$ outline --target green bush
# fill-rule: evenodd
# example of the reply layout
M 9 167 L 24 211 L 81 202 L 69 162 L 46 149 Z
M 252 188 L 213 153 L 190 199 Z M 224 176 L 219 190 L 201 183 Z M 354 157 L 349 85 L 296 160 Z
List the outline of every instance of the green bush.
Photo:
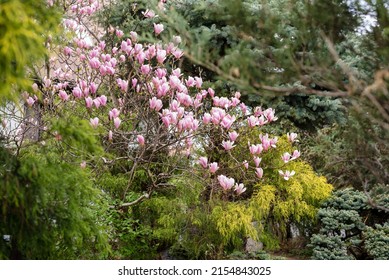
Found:
M 313 249 L 313 253 L 312 258 L 321 260 L 328 259 L 388 259 L 389 233 L 387 223 L 381 224 L 379 223 L 387 220 L 388 215 L 377 210 L 369 204 L 369 200 L 365 193 L 348 188 L 343 190 L 336 191 L 328 200 L 323 203 L 322 207 L 318 212 L 318 218 L 320 226 L 319 233 L 312 236 L 310 245 Z

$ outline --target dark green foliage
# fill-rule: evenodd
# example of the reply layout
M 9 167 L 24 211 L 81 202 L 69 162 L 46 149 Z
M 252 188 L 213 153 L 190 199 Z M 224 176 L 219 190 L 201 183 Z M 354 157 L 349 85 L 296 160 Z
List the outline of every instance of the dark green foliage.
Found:
M 93 259 L 106 258 L 109 252 L 108 235 L 109 225 L 104 224 L 106 213 L 108 209 L 107 200 L 104 194 L 94 186 L 91 173 L 89 168 L 81 168 L 79 163 L 88 158 L 92 158 L 103 151 L 92 133 L 92 128 L 85 122 L 73 117 L 54 121 L 52 126 L 41 135 L 42 141 L 37 143 L 29 142 L 22 146 L 17 151 L 0 142 L 0 199 L 1 203 L 0 216 L 0 258 L 5 259 Z M 10 240 L 6 241 L 2 235 L 10 236 Z
M 385 223 L 384 225 L 377 225 L 375 229 L 370 227 L 364 232 L 365 243 L 365 247 L 369 255 L 373 257 L 374 259 L 378 259 L 389 260 L 389 223 Z
M 346 34 L 355 30 L 361 22 L 360 21 L 361 3 L 358 1 L 332 0 L 327 1 L 307 1 L 307 9 L 310 16 L 309 21 L 313 28 L 316 28 L 324 31 L 334 43 L 337 43 L 345 38 Z M 331 13 L 325 12 L 323 11 L 331 11 Z
M 320 228 L 319 233 L 312 236 L 310 245 L 313 249 L 312 259 L 389 259 L 388 250 L 389 242 L 388 227 L 387 223 L 383 224 L 388 218 L 388 213 L 383 213 L 369 204 L 369 198 L 365 193 L 351 189 L 337 190 L 331 198 L 324 202 L 322 207 L 318 213 L 318 217 L 320 224 Z
M 327 124 L 345 123 L 345 109 L 339 99 L 305 94 L 307 88 L 324 93 L 331 90 L 331 85 L 341 82 L 341 75 L 331 60 L 317 28 L 311 23 L 313 11 L 321 11 L 320 7 L 311 7 L 304 1 L 241 1 L 192 1 L 188 0 L 170 4 L 174 9 L 169 12 L 168 17 L 175 20 L 165 19 L 184 39 L 187 56 L 182 65 L 185 70 L 196 74 L 200 73 L 205 77 L 214 81 L 218 79 L 229 85 L 233 84 L 232 88 L 242 91 L 246 103 L 253 106 L 262 105 L 275 108 L 279 116 L 291 120 L 295 125 L 304 129 L 312 130 Z M 350 24 L 349 18 L 355 17 L 343 1 L 332 1 L 330 5 L 334 8 L 339 5 L 339 14 L 349 23 L 346 27 L 340 22 L 334 23 L 332 32 L 344 37 L 356 24 Z M 263 84 L 279 87 L 281 92 L 261 90 Z M 290 92 L 281 90 L 288 87 L 295 88 Z M 333 13 L 327 20 L 333 20 Z M 281 96 L 282 92 L 288 95 Z
M 345 244 L 342 240 L 340 236 L 329 236 L 321 234 L 314 234 L 311 239 L 311 244 L 314 248 L 313 249 L 313 259 L 318 260 L 346 260 L 353 258 L 347 254 L 347 248 Z
M 306 131 L 313 132 L 322 127 L 336 123 L 341 124 L 345 124 L 347 119 L 346 114 L 346 109 L 341 99 L 336 99 L 327 97 L 310 95 L 310 96 L 302 94 L 293 94 L 295 95 L 281 97 L 267 98 L 263 101 L 259 95 L 248 95 L 251 104 L 257 104 L 269 106 L 269 105 L 275 109 L 279 118 L 283 120 L 288 120 L 298 128 Z
M 111 210 L 109 221 L 112 223 L 111 241 L 112 251 L 112 258 L 117 259 L 155 259 L 157 256 L 157 244 L 158 240 L 153 237 L 153 229 L 148 224 L 141 220 L 135 220 L 134 215 L 131 210 L 127 211 L 121 211 Z
M 235 251 L 229 255 L 228 256 L 229 259 L 234 260 L 270 260 L 271 258 L 271 256 L 267 253 L 264 251 L 252 252 L 248 253 L 244 253 L 240 251 Z
M 337 125 L 320 130 L 318 134 L 307 138 L 303 147 L 303 154 L 313 166 L 317 170 L 322 174 L 326 175 L 330 182 L 336 187 L 350 186 L 361 190 L 363 185 L 367 182 L 368 186 L 372 186 L 376 184 L 385 184 L 389 179 L 388 166 L 389 168 L 389 135 L 387 131 L 369 119 L 369 114 L 359 114 L 352 110 L 347 122 L 343 125 Z
M 67 163 L 61 160 L 58 154 L 44 150 L 26 150 L 17 158 L 1 145 L 0 193 L 1 201 L 0 236 L 10 235 L 10 241 L 0 240 L 0 257 L 7 259 L 78 259 L 101 258 L 106 256 L 108 251 L 107 239 L 100 215 L 105 206 L 102 200 L 102 196 L 93 186 L 89 178 L 90 174 L 76 165 Z

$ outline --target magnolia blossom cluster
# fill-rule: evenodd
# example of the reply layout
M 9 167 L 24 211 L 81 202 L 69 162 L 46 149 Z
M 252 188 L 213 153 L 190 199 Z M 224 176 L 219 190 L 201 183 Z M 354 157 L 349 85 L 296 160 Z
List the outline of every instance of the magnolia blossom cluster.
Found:
M 270 108 L 263 110 L 260 106 L 251 111 L 240 99 L 241 95 L 238 91 L 229 98 L 217 96 L 213 88 L 205 88 L 201 77 L 185 76 L 179 67 L 165 67 L 166 64 L 172 65 L 183 56 L 183 51 L 178 47 L 182 39 L 176 35 L 170 43 L 143 44 L 138 41 L 138 33 L 132 32 L 126 33 L 116 28 L 109 28 L 108 33 L 114 37 L 115 45 L 109 47 L 102 39 L 97 41 L 79 36 L 84 30 L 81 20 L 90 16 L 99 9 L 98 1 L 79 0 L 70 8 L 75 16 L 64 21 L 65 27 L 74 34 L 73 40 L 63 47 L 58 58 L 64 61 L 63 65 L 72 65 L 76 60 L 78 65 L 77 70 L 69 66 L 57 67 L 50 79 L 44 78 L 44 90 L 49 91 L 56 95 L 60 105 L 79 103 L 83 105 L 90 116 L 89 122 L 93 128 L 104 127 L 110 141 L 114 141 L 115 133 L 121 130 L 130 113 L 125 108 L 127 99 L 141 100 L 146 98 L 147 103 L 141 103 L 146 116 L 155 115 L 160 121 L 163 133 L 168 132 L 179 140 L 171 143 L 175 149 L 182 149 L 185 155 L 189 155 L 193 152 L 197 137 L 213 129 L 221 132 L 224 138 L 219 145 L 227 153 L 234 149 L 239 138 L 238 128 L 243 126 L 254 128 L 263 126 L 277 120 L 274 109 Z M 265 175 L 261 165 L 261 154 L 276 147 L 278 138 L 259 134 L 258 143 L 247 143 L 247 154 L 249 158 L 240 164 L 248 172 L 253 171 L 259 180 Z M 225 191 L 233 190 L 239 195 L 247 190 L 242 183 L 235 183 L 235 179 L 220 173 L 222 162 L 208 162 L 207 157 L 199 157 L 198 164 L 216 178 L 221 188 Z M 145 150 L 153 137 L 148 131 L 132 130 L 134 142 Z M 300 153 L 296 150 L 282 155 L 282 160 L 286 163 L 299 157 Z M 154 22 L 152 29 L 157 37 L 164 31 L 164 24 Z M 133 66 L 131 75 L 123 77 L 121 69 L 129 63 Z M 287 181 L 293 176 L 295 171 L 279 171 L 279 174 Z M 147 9 L 143 14 L 145 18 L 156 18 L 155 12 Z M 26 96 L 26 102 L 30 107 L 37 101 L 35 96 Z M 102 112 L 108 112 L 107 117 L 108 122 L 102 122 L 98 116 Z M 287 134 L 289 141 L 294 142 L 298 136 L 294 133 Z M 115 93 L 103 91 L 103 88 L 109 88 Z M 69 91 L 70 80 L 75 81 Z M 162 147 L 170 144 L 161 142 Z

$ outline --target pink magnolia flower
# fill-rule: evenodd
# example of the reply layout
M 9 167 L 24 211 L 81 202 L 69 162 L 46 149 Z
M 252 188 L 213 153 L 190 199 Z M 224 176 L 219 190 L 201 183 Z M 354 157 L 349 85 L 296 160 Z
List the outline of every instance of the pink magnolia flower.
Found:
M 264 111 L 263 110 L 263 115 L 265 116 L 268 122 L 276 121 L 279 118 L 275 117 L 275 110 L 271 108 L 269 108 Z
M 114 125 L 116 128 L 117 129 L 118 129 L 121 123 L 121 120 L 117 117 L 115 118 L 114 119 Z
M 261 168 L 256 168 L 256 172 L 255 173 L 257 177 L 261 179 L 263 176 L 263 169 Z
M 254 116 L 259 117 L 262 113 L 262 108 L 259 106 L 258 106 L 254 108 Z
M 230 101 L 231 106 L 236 107 L 240 102 L 240 100 L 238 98 L 234 97 L 232 98 L 231 99 L 231 103 Z
M 287 137 L 289 142 L 293 143 L 294 142 L 299 140 L 296 140 L 297 136 L 298 136 L 297 133 L 287 133 Z
M 258 119 L 258 125 L 261 126 L 262 126 L 268 123 L 267 119 L 266 121 L 263 115 L 261 115 Z
M 149 74 L 151 70 L 151 66 L 148 64 L 144 64 L 146 65 L 142 65 L 141 68 L 141 73 L 145 75 L 148 75 Z
M 85 80 L 81 80 L 79 83 L 80 88 L 83 90 L 87 87 L 87 82 Z
M 69 97 L 67 93 L 65 91 L 61 90 L 60 90 L 58 94 L 61 100 L 66 101 L 70 98 Z
M 198 77 L 195 77 L 195 83 L 197 88 L 201 88 L 203 82 L 202 78 Z
M 173 99 L 175 100 L 172 100 L 169 107 L 170 107 L 170 110 L 175 112 L 179 110 L 180 104 L 177 100 Z
M 91 97 L 86 97 L 85 100 L 86 108 L 91 108 L 93 104 L 93 101 Z
M 124 33 L 122 30 L 116 29 L 116 36 L 119 38 L 123 37 Z
M 175 50 L 176 47 L 175 47 L 174 43 L 170 42 L 165 48 L 167 52 L 167 54 L 171 54 L 173 50 Z
M 113 119 L 118 117 L 120 113 L 120 112 L 117 108 L 113 108 L 113 109 L 109 111 L 109 119 Z
M 265 151 L 269 149 L 271 147 L 275 148 L 278 140 L 278 138 L 276 137 L 272 139 L 270 139 L 268 134 L 262 135 L 262 134 L 258 137 L 261 139 L 262 145 Z
M 161 100 L 156 98 L 157 97 L 153 97 L 153 98 L 149 100 L 150 108 L 151 109 L 157 111 L 157 112 L 160 111 L 163 106 L 163 104 Z
M 228 190 L 232 188 L 235 182 L 236 181 L 232 178 L 227 177 L 223 175 L 220 175 L 216 178 L 218 178 L 219 183 L 222 187 L 224 190 Z
M 232 125 L 235 120 L 235 116 L 232 116 L 228 114 L 229 115 L 227 115 L 223 118 L 221 122 L 221 126 L 227 129 L 229 129 Z
M 93 82 L 92 82 L 89 87 L 91 94 L 95 94 L 97 90 L 97 85 Z
M 73 94 L 75 98 L 81 98 L 83 96 L 82 89 L 81 91 L 80 87 L 76 86 L 78 87 L 75 87 L 72 91 Z
M 251 116 L 247 119 L 249 127 L 253 127 L 257 125 L 258 123 L 258 118 L 254 116 Z
M 208 167 L 208 159 L 205 157 L 200 157 L 198 161 L 198 162 L 204 169 Z
M 158 63 L 163 64 L 164 60 L 165 62 L 166 56 L 166 51 L 164 50 L 157 50 L 157 54 L 156 56 Z
M 98 58 L 96 57 L 94 57 L 89 60 L 89 64 L 92 69 L 99 69 L 100 67 L 100 62 Z
M 239 183 L 241 184 L 235 184 L 235 190 L 238 195 L 239 195 L 246 191 L 246 188 L 245 188 L 243 183 Z
M 247 111 L 247 106 L 243 103 L 241 103 L 240 106 L 240 108 L 243 114 L 246 115 Z
M 170 116 L 162 116 L 161 119 L 165 126 L 168 128 L 171 123 L 171 119 Z
M 146 11 L 142 12 L 143 16 L 147 18 L 152 18 L 156 17 L 156 15 L 154 11 L 152 10 L 147 9 Z
M 234 142 L 232 142 L 228 140 L 229 141 L 222 141 L 222 145 L 223 147 L 226 151 L 231 150 L 234 146 L 235 148 Z
M 180 68 L 176 68 L 172 70 L 172 75 L 178 77 L 179 77 L 183 74 L 181 74 L 181 69 Z
M 295 171 L 288 171 L 288 170 L 284 172 L 281 170 L 279 170 L 279 174 L 286 180 L 289 180 L 294 174 L 295 176 Z
M 107 102 L 107 97 L 105 95 L 101 95 L 99 98 L 99 99 L 101 106 L 105 106 Z
M 181 50 L 177 48 L 178 49 L 173 50 L 172 52 L 173 56 L 177 59 L 179 59 L 183 56 L 184 52 Z
M 140 53 L 137 53 L 136 57 L 139 63 L 142 64 L 143 64 L 146 58 L 146 53 L 142 51 L 138 52 Z
M 120 79 L 119 77 L 117 80 L 117 82 L 118 84 L 121 90 L 121 91 L 126 92 L 128 88 L 128 81 Z
M 85 87 L 83 90 L 83 94 L 86 98 L 89 94 L 89 87 Z
M 32 86 L 33 91 L 35 92 L 39 91 L 37 90 L 39 89 L 37 84 L 35 83 L 33 83 Z
M 100 41 L 98 45 L 101 50 L 104 50 L 106 46 L 106 45 L 105 41 L 101 41 L 101 43 Z
M 219 124 L 221 120 L 225 117 L 226 113 L 224 109 L 219 108 L 215 107 L 214 106 L 211 110 L 212 120 L 213 124 L 215 124 L 215 125 Z
M 107 75 L 108 71 L 106 66 L 104 65 L 100 65 L 99 71 L 102 76 L 103 76 Z
M 96 118 L 91 119 L 93 118 L 90 119 L 90 123 L 93 128 L 97 128 L 97 127 L 99 123 L 99 121 L 98 117 L 94 117 Z
M 173 36 L 173 43 L 177 45 L 181 43 L 182 40 L 180 36 Z
M 284 162 L 285 163 L 289 162 L 291 159 L 291 155 L 287 152 L 285 152 L 281 157 L 281 158 Z
M 243 160 L 243 165 L 247 170 L 249 167 L 249 165 L 246 159 L 244 162 Z
M 208 92 L 211 97 L 213 98 L 215 94 L 215 92 L 212 88 L 208 88 L 207 92 Z
M 96 108 L 99 108 L 101 104 L 101 103 L 99 98 L 95 98 L 93 101 L 94 104 Z
M 188 87 L 193 87 L 195 84 L 195 79 L 192 77 L 190 75 L 186 81 L 187 88 Z
M 135 88 L 138 82 L 139 81 L 135 78 L 134 77 L 131 81 L 132 83 L 132 87 Z
M 164 29 L 164 28 L 163 24 L 155 24 L 154 22 L 154 33 L 155 31 L 156 35 L 159 35 Z
M 82 161 L 80 164 L 80 167 L 83 169 L 87 168 L 86 167 L 86 161 Z
M 137 135 L 137 140 L 139 144 L 139 145 L 144 146 L 145 144 L 145 140 L 143 136 L 141 135 Z
M 26 100 L 27 103 L 29 107 L 32 107 L 35 102 L 35 101 L 32 97 L 28 97 Z
M 256 145 L 251 145 L 249 148 L 251 154 L 254 155 L 259 155 L 264 149 L 262 145 L 263 144 L 258 144 Z
M 169 78 L 169 83 L 171 87 L 177 89 L 181 86 L 181 82 L 179 78 L 177 76 L 173 75 L 172 74 Z
M 229 134 L 228 134 L 231 141 L 233 142 L 237 141 L 236 140 L 239 135 L 236 131 L 231 131 L 233 132 L 229 132 Z
M 253 158 L 256 168 L 257 167 L 259 167 L 259 165 L 261 162 L 262 158 L 256 157 Z
M 300 157 L 300 152 L 298 150 L 294 150 L 292 155 L 291 160 L 292 160 L 296 159 Z
M 95 49 L 91 50 L 89 53 L 89 57 L 91 58 L 98 57 L 100 54 L 99 50 Z
M 155 72 L 156 76 L 160 79 L 164 78 L 167 74 L 166 69 L 159 68 L 155 70 Z
M 161 83 L 163 84 L 157 86 L 157 96 L 160 97 L 165 96 L 168 92 L 170 89 L 170 87 L 168 83 L 166 81 L 165 83 Z
M 156 56 L 157 50 L 156 46 L 154 45 L 150 45 L 152 46 L 149 46 L 147 50 L 145 52 L 147 59 L 150 60 L 154 57 Z
M 212 118 L 212 117 L 209 113 L 205 113 L 203 116 L 203 123 L 205 124 L 209 124 L 211 122 Z
M 131 40 L 135 42 L 138 40 L 138 34 L 136 32 L 132 31 L 130 32 Z
M 73 51 L 70 47 L 66 46 L 63 50 L 64 54 L 68 56 L 72 54 Z
M 276 148 L 276 145 L 278 141 L 278 137 L 273 137 L 275 138 L 270 139 L 270 143 L 271 147 Z
M 209 171 L 212 173 L 214 173 L 219 169 L 218 164 L 217 162 L 212 162 L 214 163 L 209 164 Z
M 230 101 L 229 99 L 225 97 L 220 97 L 216 96 L 214 97 L 213 98 L 213 102 L 214 106 L 221 107 L 227 109 L 230 107 Z

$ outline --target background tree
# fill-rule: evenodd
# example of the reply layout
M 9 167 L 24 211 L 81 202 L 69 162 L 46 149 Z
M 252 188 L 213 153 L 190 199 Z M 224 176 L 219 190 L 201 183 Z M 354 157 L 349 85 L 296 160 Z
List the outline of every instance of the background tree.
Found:
M 0 71 L 1 75 L 0 90 L 0 117 L 2 124 L 0 135 L 0 194 L 1 198 L 0 223 L 0 259 L 45 259 L 106 258 L 109 252 L 107 233 L 109 229 L 103 225 L 106 206 L 104 195 L 94 187 L 89 171 L 80 166 L 81 161 L 74 161 L 75 156 L 83 157 L 101 152 L 100 147 L 90 132 L 90 127 L 87 122 L 67 116 L 63 118 L 54 117 L 42 108 L 36 107 L 41 116 L 38 122 L 21 108 L 25 104 L 28 109 L 44 100 L 30 80 L 33 66 L 44 64 L 48 59 L 48 48 L 51 31 L 54 35 L 61 18 L 54 8 L 47 7 L 46 1 L 11 1 L 1 1 L 0 8 Z M 24 94 L 20 95 L 20 90 L 32 88 L 37 96 L 29 98 Z M 41 132 L 38 138 L 32 139 L 28 136 L 30 128 Z M 68 149 L 72 145 L 73 150 Z
M 327 200 L 319 211 L 318 216 L 321 226 L 319 233 L 312 236 L 310 245 L 314 248 L 312 258 L 317 259 L 389 259 L 387 252 L 389 244 L 388 226 L 387 222 L 388 214 L 379 209 L 372 207 L 369 202 L 370 197 L 360 191 L 349 189 L 343 189 L 335 192 L 332 198 Z M 381 205 L 388 209 L 388 195 L 381 191 L 388 186 L 378 185 L 375 188 L 375 199 L 379 201 Z
M 323 177 L 317 175 L 290 144 L 296 139 L 295 130 L 302 133 L 301 141 L 309 136 L 312 146 L 304 148 L 317 169 L 331 179 L 340 173 L 327 163 L 340 158 L 325 147 L 333 143 L 326 140 L 334 135 L 349 135 L 335 141 L 335 150 L 343 151 L 352 164 L 340 166 L 353 177 L 343 176 L 337 187 L 350 183 L 356 188 L 362 186 L 371 208 L 387 211 L 379 194 L 371 185 L 386 181 L 386 158 L 387 70 L 380 69 L 379 44 L 375 45 L 368 29 L 358 29 L 365 7 L 351 6 L 351 2 L 333 1 L 326 3 L 280 1 L 196 1 L 155 2 L 152 10 L 143 2 L 85 0 L 74 2 L 63 1 L 65 34 L 53 44 L 46 44 L 52 57 L 33 69 L 36 82 L 22 97 L 28 108 L 37 108 L 38 118 L 28 118 L 17 134 L 4 136 L 4 153 L 10 156 L 10 175 L 4 182 L 11 195 L 20 180 L 49 195 L 50 199 L 29 199 L 30 193 L 26 190 L 27 200 L 18 208 L 23 215 L 25 206 L 36 202 L 39 209 L 50 208 L 58 196 L 61 203 L 74 202 L 69 210 L 79 209 L 83 219 L 62 220 L 68 213 L 52 213 L 45 221 L 69 223 L 70 228 L 82 227 L 81 234 L 69 241 L 68 234 L 49 230 L 63 245 L 58 251 L 47 241 L 49 251 L 39 251 L 36 258 L 70 258 L 79 252 L 79 246 L 100 245 L 99 251 L 87 250 L 84 257 L 107 256 L 106 234 L 109 234 L 114 258 L 155 258 L 160 251 L 170 248 L 174 255 L 189 258 L 224 258 L 235 250 L 243 251 L 246 238 L 261 240 L 267 250 L 284 245 L 291 225 L 296 225 L 304 232 L 311 232 L 315 223 L 315 214 L 322 200 L 328 197 L 332 188 Z M 32 258 L 24 235 L 9 227 L 9 221 L 22 220 L 6 209 L 5 236 L 3 245 L 5 256 Z M 379 246 L 385 243 L 386 226 L 378 219 L 366 233 L 366 249 L 373 258 L 380 257 Z M 53 164 L 65 173 L 80 177 L 80 188 L 91 190 L 92 197 L 69 186 L 71 179 L 59 182 Z M 53 177 L 44 178 L 35 163 L 39 157 Z M 266 126 L 277 120 L 274 110 L 265 108 L 273 104 L 284 118 L 277 126 Z M 316 17 L 325 7 L 335 10 L 334 16 Z M 36 138 L 25 137 L 30 129 L 37 131 Z M 335 242 L 347 250 L 349 245 L 338 238 Z M 360 147 L 366 147 L 364 157 L 356 157 Z M 54 192 L 52 185 L 63 185 L 62 192 Z M 383 157 L 374 161 L 369 151 Z M 363 160 L 369 163 L 365 168 L 357 168 Z M 97 212 L 94 205 L 101 205 L 102 212 Z M 374 170 L 373 177 L 363 174 Z M 378 192 L 386 193 L 386 184 Z M 355 130 L 360 137 L 351 137 Z M 289 134 L 278 139 L 286 130 Z M 320 136 L 327 141 L 317 142 Z M 88 198 L 94 203 L 83 203 Z
M 27 89 L 31 86 L 27 73 L 27 67 L 31 67 L 34 63 L 44 60 L 48 49 L 44 46 L 50 43 L 50 31 L 53 35 L 59 23 L 59 15 L 55 8 L 47 9 L 47 1 L 41 0 L 34 1 L 34 0 L 21 1 L 17 0 L 2 0 L 0 3 L 0 88 L 0 104 L 4 104 L 5 101 L 19 101 L 19 97 L 15 87 Z

